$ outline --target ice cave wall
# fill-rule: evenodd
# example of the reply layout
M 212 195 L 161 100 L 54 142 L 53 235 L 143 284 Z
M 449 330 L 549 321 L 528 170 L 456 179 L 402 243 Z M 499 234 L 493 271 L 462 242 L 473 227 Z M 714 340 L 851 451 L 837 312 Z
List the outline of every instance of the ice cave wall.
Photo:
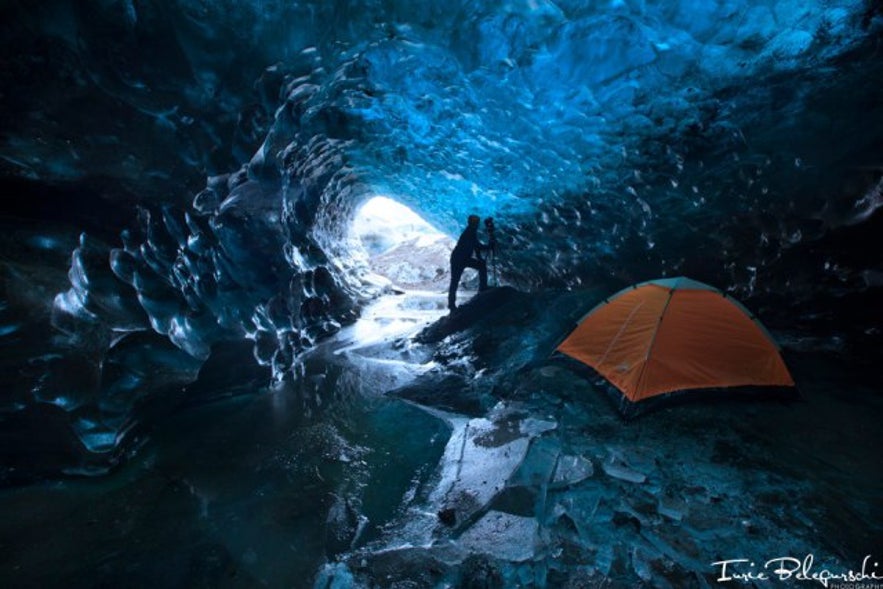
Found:
M 68 224 L 102 218 L 102 205 L 131 209 L 131 216 L 111 223 L 119 238 L 84 233 L 72 256 L 69 289 L 54 298 L 52 322 L 65 336 L 43 365 L 50 377 L 14 400 L 19 406 L 48 402 L 63 409 L 90 452 L 117 449 L 131 425 L 133 408 L 155 391 L 192 381 L 218 343 L 247 340 L 278 381 L 297 377 L 297 353 L 353 317 L 366 290 L 359 282 L 358 248 L 348 240 L 347 226 L 359 204 L 374 194 L 392 195 L 453 235 L 471 212 L 498 219 L 503 276 L 520 288 L 618 286 L 656 276 L 686 274 L 727 289 L 780 322 L 825 329 L 835 320 L 828 303 L 848 295 L 867 307 L 879 298 L 882 268 L 875 248 L 860 245 L 880 224 L 883 78 L 880 7 L 871 1 L 491 2 L 221 2 L 104 0 L 99 2 L 57 0 L 44 3 L 7 2 L 3 9 L 2 170 L 6 179 L 98 192 L 96 210 L 62 202 Z M 87 376 L 69 386 L 70 363 Z M 880 337 L 859 324 L 859 335 Z

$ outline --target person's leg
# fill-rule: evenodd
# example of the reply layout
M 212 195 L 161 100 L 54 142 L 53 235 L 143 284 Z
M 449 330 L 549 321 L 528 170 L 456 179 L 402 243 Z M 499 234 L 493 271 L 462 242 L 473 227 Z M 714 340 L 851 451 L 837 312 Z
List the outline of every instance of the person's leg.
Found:
M 456 293 L 458 288 L 459 282 L 465 267 L 464 265 L 453 262 L 451 264 L 451 278 L 448 295 L 448 308 L 452 310 L 456 309 Z
M 487 290 L 487 264 L 483 259 L 475 258 L 471 258 L 467 261 L 466 266 L 477 270 L 479 274 L 479 291 Z

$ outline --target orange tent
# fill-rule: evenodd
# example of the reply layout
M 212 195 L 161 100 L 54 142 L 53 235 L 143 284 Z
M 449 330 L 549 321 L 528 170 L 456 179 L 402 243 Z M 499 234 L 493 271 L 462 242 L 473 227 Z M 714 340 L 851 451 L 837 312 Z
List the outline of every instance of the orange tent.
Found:
M 665 394 L 684 390 L 747 386 L 794 387 L 794 383 L 779 353 L 778 347 L 760 323 L 738 302 L 711 286 L 683 277 L 649 281 L 624 289 L 589 312 L 566 339 L 558 346 L 557 350 L 593 368 L 612 383 L 624 396 L 621 406 L 625 412 L 633 412 L 635 404 Z

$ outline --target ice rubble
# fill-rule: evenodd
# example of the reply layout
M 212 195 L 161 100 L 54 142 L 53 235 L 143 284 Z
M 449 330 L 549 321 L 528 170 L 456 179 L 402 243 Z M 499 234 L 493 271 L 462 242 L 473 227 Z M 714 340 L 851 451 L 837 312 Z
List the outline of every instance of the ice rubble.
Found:
M 582 293 L 548 292 L 531 296 L 501 288 L 463 304 L 484 309 L 483 318 L 471 326 L 445 322 L 445 336 L 421 344 L 413 336 L 444 312 L 445 293 L 385 297 L 366 310 L 361 319 L 303 354 L 298 378 L 264 394 L 231 396 L 169 415 L 151 434 L 150 444 L 116 475 L 97 480 L 71 480 L 4 491 L 0 542 L 9 548 L 0 575 L 12 574 L 19 584 L 118 584 L 135 577 L 143 584 L 351 587 L 536 586 L 713 586 L 716 559 L 814 553 L 820 564 L 837 571 L 874 546 L 881 530 L 875 511 L 879 477 L 873 476 L 880 456 L 861 447 L 872 440 L 880 397 L 839 384 L 840 396 L 833 394 L 820 356 L 807 355 L 796 373 L 807 374 L 808 403 L 784 406 L 773 403 L 690 405 L 652 414 L 625 424 L 597 385 L 562 364 L 546 362 L 550 335 L 563 329 L 593 302 Z M 436 389 L 440 372 L 476 385 Z M 519 355 L 500 353 L 518 347 Z
M 836 499 L 819 501 L 831 489 L 820 479 L 805 476 L 814 458 L 797 458 L 778 435 L 779 429 L 800 432 L 807 412 L 794 406 L 746 406 L 737 404 L 684 407 L 657 413 L 640 422 L 623 423 L 603 393 L 582 377 L 557 364 L 528 364 L 481 417 L 468 417 L 437 408 L 450 405 L 447 398 L 421 397 L 424 410 L 450 425 L 448 443 L 431 472 L 423 472 L 378 534 L 326 563 L 317 573 L 314 587 L 495 586 L 633 586 L 642 582 L 655 587 L 713 586 L 720 571 L 712 563 L 727 558 L 777 558 L 783 550 L 802 557 L 815 553 L 817 567 L 841 571 L 857 565 L 854 541 L 845 552 L 843 543 L 852 532 L 832 533 L 832 519 L 850 518 L 836 507 Z M 458 344 L 450 339 L 459 332 L 474 354 L 483 327 L 459 327 L 448 337 L 428 344 L 437 360 Z M 484 305 L 492 324 L 509 312 L 488 296 L 471 304 Z M 502 365 L 480 352 L 473 355 L 461 347 L 469 362 L 493 372 Z M 509 333 L 500 337 L 539 352 L 538 341 Z M 870 496 L 852 505 L 870 514 Z M 872 549 L 872 531 L 863 533 L 862 545 Z M 545 320 L 537 308 L 524 323 Z M 418 377 L 415 386 L 432 386 Z

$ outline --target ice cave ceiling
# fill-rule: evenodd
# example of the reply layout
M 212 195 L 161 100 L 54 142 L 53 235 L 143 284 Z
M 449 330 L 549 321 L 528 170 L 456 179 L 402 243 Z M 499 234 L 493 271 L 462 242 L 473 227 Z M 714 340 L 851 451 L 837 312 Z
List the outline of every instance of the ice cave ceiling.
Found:
M 376 194 L 403 202 L 453 236 L 471 212 L 497 220 L 504 280 L 522 289 L 615 287 L 660 276 L 684 274 L 733 292 L 773 323 L 825 333 L 842 330 L 879 343 L 883 273 L 879 251 L 883 181 L 883 11 L 874 0 L 489 1 L 293 0 L 232 1 L 168 0 L 7 0 L 1 7 L 0 173 L 6 216 L 34 221 L 70 260 L 69 285 L 43 302 L 55 328 L 69 335 L 64 353 L 43 363 L 81 366 L 81 393 L 56 393 L 49 377 L 45 395 L 66 409 L 88 405 L 121 418 L 89 439 L 95 420 L 80 422 L 78 433 L 98 449 L 113 445 L 129 408 L 151 378 L 161 383 L 191 380 L 218 341 L 253 340 L 256 358 L 282 376 L 298 352 L 351 317 L 360 295 L 358 254 L 346 231 L 358 205 Z M 175 370 L 130 374 L 131 357 L 146 349 Z

